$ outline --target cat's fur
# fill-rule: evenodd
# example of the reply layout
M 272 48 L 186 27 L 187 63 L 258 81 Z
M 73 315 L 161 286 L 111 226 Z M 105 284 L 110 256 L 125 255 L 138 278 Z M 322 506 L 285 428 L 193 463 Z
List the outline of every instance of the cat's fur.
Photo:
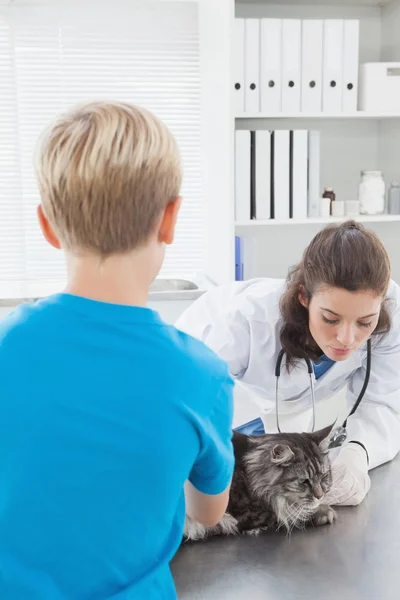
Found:
M 322 503 L 324 495 L 329 491 L 332 483 L 331 469 L 327 451 L 328 437 L 332 427 L 317 432 L 298 434 L 294 433 L 268 434 L 261 436 L 247 436 L 234 431 L 233 442 L 236 463 L 230 493 L 227 511 L 218 525 L 212 528 L 203 526 L 187 517 L 184 534 L 185 538 L 193 540 L 200 539 L 213 535 L 248 533 L 257 533 L 266 528 L 276 529 L 283 527 L 289 531 L 295 527 L 303 527 L 308 523 L 322 525 L 333 522 L 335 514 L 332 508 Z

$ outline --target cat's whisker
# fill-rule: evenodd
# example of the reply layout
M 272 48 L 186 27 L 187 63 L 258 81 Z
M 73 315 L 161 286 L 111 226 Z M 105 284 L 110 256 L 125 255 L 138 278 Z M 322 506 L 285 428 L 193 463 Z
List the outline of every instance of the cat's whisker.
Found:
M 301 517 L 303 512 L 303 507 L 295 502 L 287 507 L 287 524 L 288 534 L 290 535 L 294 528 L 299 526 L 303 522 Z
M 315 511 L 306 505 L 299 504 L 297 501 L 287 507 L 288 534 L 290 535 L 295 527 L 299 529 L 304 529 L 310 518 Z

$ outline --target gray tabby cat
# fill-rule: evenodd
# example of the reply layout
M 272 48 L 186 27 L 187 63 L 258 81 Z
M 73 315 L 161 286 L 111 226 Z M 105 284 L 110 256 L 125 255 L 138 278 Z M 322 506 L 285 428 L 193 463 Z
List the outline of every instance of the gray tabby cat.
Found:
M 260 436 L 247 436 L 237 432 L 233 433 L 233 444 L 236 461 L 227 511 L 217 527 L 206 527 L 187 517 L 185 525 L 184 537 L 189 540 L 203 539 L 212 535 L 221 535 L 245 533 L 257 533 L 268 528 L 278 529 L 283 526 L 288 532 L 295 528 L 303 528 L 307 524 L 322 525 L 333 522 L 337 516 L 330 506 L 323 504 L 324 495 L 329 491 L 332 483 L 331 469 L 327 451 L 328 439 L 332 426 L 317 432 L 298 434 L 294 433 L 268 434 Z

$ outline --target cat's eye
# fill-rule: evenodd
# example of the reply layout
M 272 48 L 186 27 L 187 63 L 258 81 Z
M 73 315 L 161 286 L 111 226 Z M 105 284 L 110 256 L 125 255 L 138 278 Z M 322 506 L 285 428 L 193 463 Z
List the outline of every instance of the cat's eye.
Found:
M 299 482 L 301 485 L 306 485 L 311 486 L 311 481 L 307 478 L 303 479 L 300 479 Z

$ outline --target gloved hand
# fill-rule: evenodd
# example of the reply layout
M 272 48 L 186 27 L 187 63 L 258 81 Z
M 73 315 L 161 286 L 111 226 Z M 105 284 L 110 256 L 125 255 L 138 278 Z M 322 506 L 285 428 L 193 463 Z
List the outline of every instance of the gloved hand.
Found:
M 368 462 L 367 455 L 363 447 L 357 444 L 351 442 L 342 448 L 336 459 L 332 463 L 332 486 L 330 490 L 324 498 L 324 504 L 336 506 L 352 506 L 360 504 L 364 499 L 370 488 L 371 482 L 368 473 Z

